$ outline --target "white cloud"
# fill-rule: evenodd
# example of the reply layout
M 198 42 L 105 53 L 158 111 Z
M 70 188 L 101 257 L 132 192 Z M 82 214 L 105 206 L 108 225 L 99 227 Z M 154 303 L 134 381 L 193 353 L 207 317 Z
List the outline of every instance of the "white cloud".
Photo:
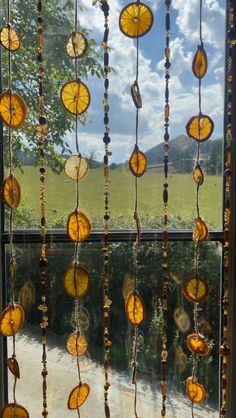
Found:
M 171 58 L 171 75 L 174 76 L 178 76 L 182 75 L 184 71 L 186 71 L 190 72 L 192 64 L 193 54 L 191 51 L 186 51 L 184 48 L 184 38 L 182 38 L 176 37 L 175 39 L 170 42 Z M 158 69 L 163 71 L 164 67 L 164 63 L 165 61 L 164 59 L 158 63 L 157 67 Z
M 123 161 L 129 159 L 134 144 L 135 122 L 135 110 L 130 93 L 130 87 L 135 78 L 136 49 L 134 40 L 126 37 L 120 32 L 118 22 L 120 12 L 124 4 L 117 0 L 113 0 L 110 4 L 109 24 L 110 28 L 109 43 L 112 48 L 110 56 L 110 65 L 115 69 L 116 74 L 110 73 L 110 111 L 111 142 L 110 147 L 113 152 L 112 162 Z M 176 27 L 172 19 L 172 27 L 176 37 L 170 42 L 171 54 L 171 69 L 170 92 L 171 123 L 170 130 L 172 137 L 185 133 L 185 126 L 189 118 L 198 113 L 198 99 L 197 80 L 193 75 L 191 70 L 192 60 L 198 41 L 198 26 L 199 0 L 173 0 L 173 7 L 177 13 Z M 164 124 L 164 91 L 165 87 L 163 54 L 164 46 L 164 35 L 154 31 L 149 33 L 146 38 L 140 38 L 140 50 L 139 83 L 144 108 L 140 109 L 139 128 L 140 147 L 144 152 L 163 140 Z M 209 69 L 207 77 L 203 81 L 202 97 L 203 112 L 212 116 L 215 122 L 217 137 L 222 130 L 223 93 L 222 74 L 222 56 L 224 33 L 224 11 L 218 0 L 205 0 L 204 5 L 204 17 L 203 34 L 206 42 L 210 42 L 215 48 L 206 47 L 209 60 Z M 92 122 L 89 126 L 83 127 L 80 136 L 81 151 L 89 156 L 90 151 L 95 151 L 96 158 L 101 160 L 103 156 L 103 126 L 102 122 L 103 116 L 102 109 L 103 81 L 90 78 L 87 83 L 91 91 L 92 99 L 90 111 Z M 94 7 L 86 0 L 81 0 L 86 11 L 80 15 L 80 24 L 91 29 L 100 44 L 103 34 L 103 14 L 99 7 Z M 151 0 L 146 3 L 155 11 L 160 5 L 160 0 Z M 68 138 L 70 143 L 74 144 L 74 136 L 70 134 Z M 157 43 L 158 35 L 161 40 Z M 160 30 L 158 24 L 156 31 Z
M 220 2 L 217 0 L 206 0 L 203 3 L 203 24 L 202 28 L 203 32 L 203 37 L 204 41 L 209 43 L 216 48 L 218 48 L 224 38 L 225 24 L 224 25 L 225 16 L 224 9 L 220 6 Z M 199 0 L 173 0 L 172 6 L 176 10 L 178 14 L 176 19 L 176 23 L 180 32 L 186 39 L 188 41 L 196 43 L 199 38 Z

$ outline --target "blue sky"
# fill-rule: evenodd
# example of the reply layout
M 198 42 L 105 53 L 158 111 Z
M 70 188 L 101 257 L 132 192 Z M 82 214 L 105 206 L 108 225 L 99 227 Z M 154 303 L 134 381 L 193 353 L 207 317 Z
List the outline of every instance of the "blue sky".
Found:
M 185 126 L 190 117 L 198 113 L 198 81 L 193 75 L 191 70 L 192 60 L 195 53 L 199 38 L 199 0 L 172 0 L 171 60 L 172 64 L 170 89 L 171 125 L 170 132 L 172 138 L 185 133 Z M 111 0 L 110 5 L 110 45 L 112 49 L 110 57 L 110 64 L 117 73 L 110 76 L 110 129 L 112 142 L 110 146 L 113 154 L 110 162 L 122 162 L 129 159 L 134 144 L 135 122 L 135 109 L 130 94 L 130 87 L 135 78 L 135 41 L 126 37 L 120 32 L 118 24 L 119 14 L 122 8 L 129 3 L 122 0 Z M 146 4 L 151 8 L 154 14 L 154 23 L 151 31 L 140 40 L 140 59 L 139 82 L 143 103 L 143 107 L 140 112 L 140 128 L 139 139 L 140 147 L 144 152 L 162 141 L 163 135 L 164 77 L 164 60 L 163 53 L 165 45 L 165 32 L 164 25 L 165 13 L 164 0 L 146 0 Z M 202 97 L 202 111 L 214 119 L 215 129 L 211 139 L 221 137 L 223 130 L 224 67 L 225 14 L 224 9 L 226 3 L 222 0 L 203 0 L 203 37 L 208 59 L 208 72 L 203 80 Z M 103 115 L 102 111 L 103 81 L 89 77 L 87 84 L 91 93 L 92 99 L 89 111 L 91 122 L 80 130 L 80 149 L 85 156 L 94 151 L 96 159 L 100 160 L 103 155 Z M 99 7 L 92 6 L 92 1 L 81 0 L 86 10 L 79 15 L 82 26 L 90 28 L 93 32 L 96 40 L 100 43 L 103 35 L 103 15 Z M 74 152 L 74 135 L 69 135 L 67 139 L 71 145 Z

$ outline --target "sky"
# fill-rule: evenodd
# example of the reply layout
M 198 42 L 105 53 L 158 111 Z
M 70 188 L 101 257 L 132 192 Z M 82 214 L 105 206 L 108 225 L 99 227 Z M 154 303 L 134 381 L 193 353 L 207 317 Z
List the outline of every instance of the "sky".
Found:
M 190 117 L 198 114 L 198 80 L 194 76 L 191 69 L 193 58 L 199 42 L 199 0 L 172 0 L 171 21 L 171 47 L 170 116 L 170 138 L 185 134 L 185 126 Z M 109 43 L 112 49 L 110 55 L 110 64 L 116 72 L 110 74 L 109 100 L 110 104 L 110 133 L 111 141 L 110 148 L 113 154 L 110 161 L 117 163 L 127 161 L 132 153 L 135 137 L 135 108 L 130 93 L 130 87 L 135 78 L 136 53 L 135 40 L 125 36 L 120 32 L 118 23 L 121 10 L 129 2 L 121 0 L 109 0 L 110 8 L 109 24 L 110 28 Z M 152 9 L 154 16 L 154 22 L 151 31 L 140 39 L 140 52 L 139 85 L 142 98 L 143 106 L 139 113 L 139 144 L 142 151 L 146 151 L 163 141 L 163 117 L 165 80 L 164 75 L 165 21 L 165 9 L 164 0 L 145 0 L 146 4 Z M 208 59 L 208 71 L 202 82 L 202 111 L 213 119 L 215 126 L 214 132 L 210 140 L 221 137 L 223 133 L 224 64 L 225 14 L 225 2 L 221 0 L 203 0 L 203 40 Z M 81 152 L 87 156 L 94 151 L 96 160 L 101 160 L 104 152 L 102 139 L 103 135 L 103 80 L 90 77 L 86 82 L 90 90 L 91 96 L 91 104 L 89 110 L 90 123 L 86 126 L 81 128 L 79 135 Z M 98 6 L 92 6 L 92 1 L 80 0 L 86 10 L 79 15 L 81 25 L 92 30 L 94 38 L 100 43 L 103 36 L 103 14 Z M 74 152 L 74 135 L 70 134 L 66 138 Z

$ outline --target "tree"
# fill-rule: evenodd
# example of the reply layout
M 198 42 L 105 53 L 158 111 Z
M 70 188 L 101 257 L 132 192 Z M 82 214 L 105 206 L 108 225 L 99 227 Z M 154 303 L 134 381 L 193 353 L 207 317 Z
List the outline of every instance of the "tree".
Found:
M 44 3 L 44 33 L 45 37 L 44 50 L 45 85 L 45 100 L 47 119 L 49 131 L 47 138 L 45 157 L 48 164 L 56 171 L 60 171 L 62 164 L 61 154 L 70 152 L 69 146 L 64 140 L 65 133 L 73 131 L 74 119 L 62 106 L 59 95 L 60 89 L 65 82 L 74 79 L 74 62 L 66 54 L 64 46 L 67 37 L 73 29 L 73 18 L 74 2 L 69 0 L 63 3 L 63 9 L 59 0 L 50 0 Z M 14 130 L 14 148 L 15 164 L 20 162 L 15 158 L 19 151 L 23 151 L 26 156 L 34 154 L 37 162 L 37 139 L 35 135 L 35 129 L 37 125 L 37 97 L 38 93 L 37 72 L 37 2 L 33 0 L 27 0 L 22 8 L 22 0 L 15 0 L 12 4 L 12 22 L 21 39 L 21 48 L 12 55 L 13 88 L 22 95 L 29 109 L 27 119 L 21 131 Z M 102 68 L 100 64 L 100 57 L 95 40 L 91 36 L 91 31 L 84 28 L 79 29 L 85 34 L 88 40 L 88 53 L 78 61 L 80 79 L 86 79 L 89 75 L 102 76 Z M 7 68 L 7 51 L 3 50 L 3 88 L 7 88 L 8 73 Z M 88 120 L 88 115 L 83 115 L 78 119 L 83 126 Z M 4 0 L 3 6 L 4 14 L 7 17 L 7 2 Z M 56 151 L 60 146 L 61 152 Z
M 218 140 L 212 141 L 212 145 L 209 152 L 209 156 L 208 160 L 207 167 L 208 172 L 212 174 L 221 175 L 222 171 L 222 141 L 224 140 L 220 139 Z

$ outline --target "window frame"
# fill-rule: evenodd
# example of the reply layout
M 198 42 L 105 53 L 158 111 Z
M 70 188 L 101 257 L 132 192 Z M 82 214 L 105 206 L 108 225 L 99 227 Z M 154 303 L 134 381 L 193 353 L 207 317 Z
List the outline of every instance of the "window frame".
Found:
M 235 377 L 236 373 L 236 328 L 234 325 L 236 322 L 236 281 L 232 278 L 236 277 L 236 240 L 236 136 L 236 77 L 234 77 L 232 85 L 233 86 L 232 121 L 232 167 L 231 212 L 231 241 L 230 262 L 229 285 L 230 292 L 229 315 L 229 339 L 231 350 L 231 354 L 229 358 L 227 373 L 228 385 L 228 405 L 226 418 L 230 418 L 236 415 L 236 381 Z M 0 292 L 0 312 L 6 304 L 5 249 L 8 242 L 8 233 L 4 227 L 4 205 L 1 198 L 0 207 L 0 275 L 1 279 Z M 0 336 L 0 409 L 8 400 L 8 389 L 7 368 L 5 360 L 7 357 L 7 339 Z M 40 231 L 36 230 L 16 230 L 14 233 L 14 243 L 18 244 L 21 243 L 31 244 L 40 243 Z M 111 230 L 109 233 L 109 242 L 134 242 L 136 238 L 135 230 Z M 222 283 L 223 281 L 223 251 L 224 235 L 223 231 L 225 191 L 223 186 L 222 224 L 221 230 L 214 230 L 209 232 L 209 241 L 218 242 L 222 243 Z M 65 243 L 70 241 L 65 231 L 59 230 L 47 230 L 46 243 Z M 168 236 L 170 241 L 179 241 L 192 242 L 192 231 L 188 230 L 170 230 Z M 142 231 L 142 241 L 151 241 L 162 242 L 162 230 L 146 229 Z M 4 179 L 3 166 L 3 125 L 0 120 L 0 185 Z M 103 229 L 97 229 L 92 232 L 87 241 L 88 242 L 103 242 Z M 230 35 L 235 42 L 232 57 L 233 61 L 232 74 L 236 74 L 236 19 L 235 17 L 234 27 L 234 32 Z M 226 124 L 227 94 L 225 81 L 224 124 L 223 159 L 225 163 Z M 227 52 L 228 17 L 229 0 L 226 0 L 226 54 Z M 1 64 L 2 56 L 0 44 L 0 94 L 2 91 L 2 66 Z M 235 16 L 236 16 L 236 4 L 234 1 L 233 6 Z M 222 179 L 224 185 L 225 182 L 223 172 Z M 227 64 L 227 54 L 225 61 Z

